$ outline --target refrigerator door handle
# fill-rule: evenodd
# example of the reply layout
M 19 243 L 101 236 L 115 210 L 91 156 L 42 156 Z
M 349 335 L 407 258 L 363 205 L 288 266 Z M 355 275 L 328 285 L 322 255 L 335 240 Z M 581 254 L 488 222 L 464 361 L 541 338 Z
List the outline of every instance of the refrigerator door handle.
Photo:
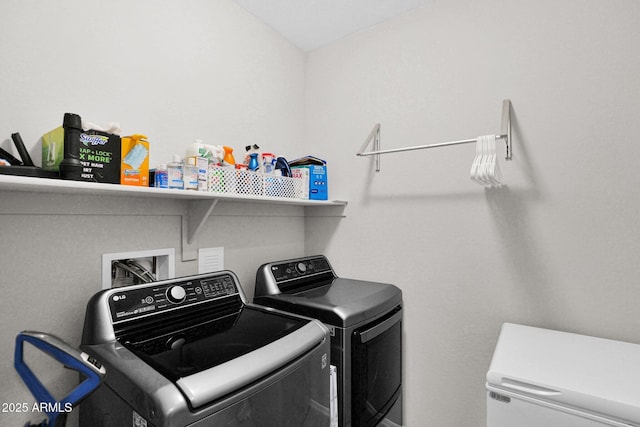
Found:
M 554 396 L 562 394 L 560 391 L 536 385 L 508 378 L 503 377 L 500 383 L 501 387 L 522 392 L 527 393 L 531 395 L 543 397 Z

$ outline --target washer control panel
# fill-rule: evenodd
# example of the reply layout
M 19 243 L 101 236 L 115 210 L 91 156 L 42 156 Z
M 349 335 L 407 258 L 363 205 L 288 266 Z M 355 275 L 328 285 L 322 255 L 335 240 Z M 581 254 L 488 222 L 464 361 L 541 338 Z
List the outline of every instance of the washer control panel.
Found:
M 231 274 L 224 274 L 196 277 L 165 283 L 154 283 L 146 285 L 140 285 L 129 287 L 124 287 L 120 290 L 115 290 L 109 297 L 109 305 L 113 323 L 140 317 L 180 307 L 198 304 L 208 301 L 220 300 L 234 297 L 240 300 L 237 284 Z

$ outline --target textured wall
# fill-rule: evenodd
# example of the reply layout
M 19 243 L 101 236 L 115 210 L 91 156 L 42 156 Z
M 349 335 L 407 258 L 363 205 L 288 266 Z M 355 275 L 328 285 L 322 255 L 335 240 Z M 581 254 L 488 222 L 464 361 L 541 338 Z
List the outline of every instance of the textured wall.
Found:
M 210 143 L 231 145 L 240 153 L 250 143 L 293 157 L 301 155 L 299 144 L 303 137 L 304 55 L 280 36 L 230 1 L 148 1 L 99 3 L 66 0 L 53 3 L 30 1 L 5 1 L 0 6 L 0 94 L 0 147 L 13 151 L 8 135 L 19 130 L 35 162 L 40 164 L 40 135 L 60 125 L 65 112 L 73 112 L 101 125 L 118 119 L 125 134 L 146 133 L 151 143 L 151 165 L 168 161 L 173 153 L 183 154 L 186 146 L 198 137 Z M 0 342 L 0 403 L 32 403 L 32 397 L 13 369 L 13 339 L 21 329 L 49 330 L 74 344 L 79 344 L 87 299 L 100 289 L 102 253 L 168 248 L 176 248 L 176 275 L 196 274 L 197 262 L 181 262 L 181 219 L 187 203 L 169 200 L 16 193 L 0 190 L 0 290 Z M 304 208 L 256 204 L 220 203 L 198 237 L 198 247 L 225 246 L 225 267 L 237 273 L 251 298 L 256 270 L 262 262 L 302 255 L 304 248 Z M 36 358 L 33 367 L 61 397 L 76 383 L 78 377 Z M 28 413 L 0 412 L 0 425 L 19 425 L 39 419 L 29 408 Z
M 306 143 L 328 159 L 332 197 L 349 199 L 344 218 L 308 218 L 307 223 L 307 252 L 325 252 L 340 275 L 395 282 L 405 293 L 405 418 L 407 426 L 467 427 L 484 425 L 485 411 L 484 378 L 502 322 L 510 321 L 640 343 L 638 328 L 640 221 L 640 176 L 638 170 L 640 123 L 640 58 L 634 54 L 640 47 L 640 5 L 634 1 L 482 1 L 447 0 L 438 2 L 308 54 Z M 486 191 L 468 179 L 475 147 L 466 145 L 385 155 L 381 158 L 382 172 L 375 174 L 371 158 L 358 158 L 354 155 L 375 123 L 382 123 L 382 149 L 458 140 L 498 132 L 503 98 L 513 101 L 514 160 L 501 163 L 506 187 Z

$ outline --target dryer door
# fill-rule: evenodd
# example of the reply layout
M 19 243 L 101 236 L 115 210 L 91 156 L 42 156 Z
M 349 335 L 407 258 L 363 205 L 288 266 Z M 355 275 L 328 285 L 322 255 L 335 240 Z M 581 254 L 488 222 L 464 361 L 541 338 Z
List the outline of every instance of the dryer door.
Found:
M 376 426 L 389 412 L 401 395 L 402 359 L 402 310 L 400 306 L 394 310 L 377 320 L 355 331 L 353 335 L 352 346 L 352 426 L 357 427 L 363 427 Z M 401 420 L 392 420 L 397 424 L 401 424 Z

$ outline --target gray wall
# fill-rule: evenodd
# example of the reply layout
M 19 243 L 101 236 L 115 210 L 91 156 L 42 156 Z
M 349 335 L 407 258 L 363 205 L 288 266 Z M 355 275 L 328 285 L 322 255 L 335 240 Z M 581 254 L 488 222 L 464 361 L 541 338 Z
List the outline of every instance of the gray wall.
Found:
M 640 343 L 638 326 L 640 223 L 640 174 L 638 170 L 640 118 L 640 3 L 630 0 L 600 1 L 481 1 L 442 0 L 307 55 L 307 143 L 309 148 L 322 146 L 330 160 L 333 196 L 349 200 L 345 219 L 319 218 L 307 219 L 307 252 L 325 251 L 340 275 L 394 282 L 403 289 L 405 300 L 405 413 L 407 426 L 467 427 L 484 425 L 484 379 L 502 323 L 509 321 Z M 382 123 L 382 149 L 466 139 L 499 131 L 502 99 L 513 100 L 514 160 L 500 163 L 506 186 L 488 191 L 470 181 L 469 172 L 475 153 L 473 144 L 382 156 L 382 172 L 372 172 L 372 159 L 354 156 L 375 123 Z
M 10 148 L 8 134 L 19 130 L 38 162 L 38 137 L 60 123 L 64 112 L 76 112 L 100 124 L 119 119 L 126 134 L 146 131 L 152 142 L 152 163 L 160 163 L 196 138 L 240 148 L 251 142 L 296 156 L 311 152 L 329 160 L 331 198 L 349 200 L 344 219 L 332 212 L 260 205 L 222 204 L 199 238 L 200 247 L 225 246 L 225 263 L 247 284 L 262 261 L 325 251 L 340 275 L 395 282 L 405 294 L 405 410 L 407 426 L 482 426 L 484 422 L 484 378 L 502 322 L 509 321 L 637 342 L 638 263 L 640 179 L 637 169 L 639 124 L 640 58 L 639 5 L 634 1 L 440 1 L 379 26 L 305 55 L 230 2 L 111 2 L 101 5 L 69 0 L 48 4 L 32 1 L 4 1 L 0 6 L 3 24 L 0 28 L 0 117 L 1 147 Z M 78 343 L 86 299 L 100 288 L 100 259 L 103 252 L 174 247 L 179 259 L 184 202 L 25 194 L 2 191 L 0 195 L 1 277 L 0 372 L 0 402 L 32 402 L 11 365 L 14 335 L 21 329 L 44 329 Z M 502 98 L 513 100 L 514 161 L 501 163 L 506 187 L 486 191 L 468 180 L 473 146 L 459 146 L 382 157 L 382 172 L 374 174 L 370 159 L 355 158 L 355 153 L 375 122 L 382 123 L 383 148 L 456 140 L 498 131 Z M 34 415 L 0 413 L 0 425 L 20 425 Z M 195 273 L 195 262 L 177 262 L 177 274 Z M 72 385 L 73 379 L 56 380 L 55 374 L 48 374 L 60 387 Z M 84 56 L 83 67 L 76 66 L 78 53 Z M 92 240 L 80 239 L 79 232 L 88 232 Z
M 198 137 L 212 144 L 230 145 L 242 153 L 246 144 L 257 143 L 265 149 L 293 157 L 304 155 L 299 144 L 303 137 L 304 54 L 231 1 L 156 2 L 144 1 L 87 2 L 67 0 L 54 2 L 8 1 L 0 3 L 0 94 L 0 147 L 12 151 L 9 135 L 19 130 L 36 163 L 40 164 L 40 135 L 60 125 L 65 112 L 74 112 L 100 125 L 119 120 L 124 134 L 145 133 L 151 142 L 151 165 L 169 161 L 173 153 L 183 154 L 188 144 Z M 181 261 L 181 220 L 187 209 L 184 201 L 48 194 L 0 191 L 0 288 L 4 297 L 0 298 L 0 403 L 33 403 L 33 399 L 12 367 L 15 334 L 24 329 L 49 331 L 79 345 L 87 299 L 101 288 L 102 253 L 169 248 L 176 249 L 176 275 L 197 274 L 197 261 Z M 225 267 L 236 272 L 251 299 L 256 268 L 263 262 L 302 255 L 304 248 L 304 208 L 220 202 L 198 238 L 197 247 L 225 247 Z M 61 398 L 75 385 L 78 377 L 28 353 L 34 359 L 33 367 Z M 0 425 L 19 425 L 40 419 L 29 407 L 28 413 L 0 412 Z

